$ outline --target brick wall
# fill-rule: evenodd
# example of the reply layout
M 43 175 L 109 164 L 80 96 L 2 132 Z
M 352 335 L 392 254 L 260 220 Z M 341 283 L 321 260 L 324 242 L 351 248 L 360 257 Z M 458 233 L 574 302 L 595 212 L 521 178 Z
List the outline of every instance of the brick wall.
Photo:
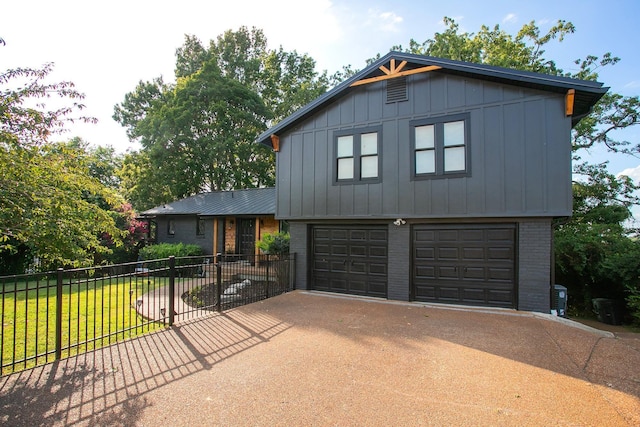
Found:
M 520 221 L 519 226 L 518 244 L 519 248 L 518 279 L 519 284 L 518 291 L 518 309 L 522 310 L 543 312 L 548 313 L 550 309 L 551 252 L 552 244 L 552 227 L 550 219 L 536 220 L 532 219 Z
M 411 228 L 409 224 L 398 226 L 390 224 L 388 230 L 388 299 L 395 300 L 408 301 L 410 296 L 410 278 L 411 274 L 410 269 L 411 251 L 410 247 L 411 233 Z
M 225 239 L 224 240 L 224 249 L 225 253 L 235 253 L 236 245 L 236 236 L 237 222 L 237 218 L 233 217 L 225 217 L 224 226 Z
M 271 234 L 279 232 L 279 221 L 272 217 L 259 217 L 259 232 L 255 238 L 260 241 L 265 234 Z
M 309 289 L 309 285 L 307 281 L 308 261 L 308 248 L 307 239 L 310 238 L 308 231 L 307 223 L 291 222 L 289 231 L 291 236 L 290 243 L 290 253 L 296 253 L 296 267 L 295 288 L 305 290 Z

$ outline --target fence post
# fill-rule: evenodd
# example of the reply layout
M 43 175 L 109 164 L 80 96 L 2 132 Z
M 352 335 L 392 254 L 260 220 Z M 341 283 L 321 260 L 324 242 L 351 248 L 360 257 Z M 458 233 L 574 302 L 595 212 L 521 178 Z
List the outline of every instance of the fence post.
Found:
M 289 255 L 289 268 L 290 266 L 289 273 L 289 291 L 294 290 L 295 288 L 295 284 L 296 264 L 296 253 L 294 253 Z
M 269 276 L 270 270 L 270 260 L 269 253 L 265 253 L 266 259 L 266 298 L 268 299 L 270 296 L 269 287 L 270 289 L 270 274 Z
M 215 258 L 216 278 L 215 286 L 216 292 L 216 311 L 220 313 L 222 310 L 221 300 L 222 292 L 221 288 L 222 284 L 222 269 L 221 262 L 222 254 L 218 253 Z
M 55 360 L 61 360 L 62 342 L 62 327 L 63 287 L 63 276 L 64 272 L 63 268 L 57 268 L 56 291 L 56 314 L 55 337 Z
M 169 311 L 168 309 L 169 315 L 169 320 L 168 322 L 169 326 L 173 326 L 174 322 L 175 312 L 175 275 L 175 256 L 170 256 L 169 259 Z

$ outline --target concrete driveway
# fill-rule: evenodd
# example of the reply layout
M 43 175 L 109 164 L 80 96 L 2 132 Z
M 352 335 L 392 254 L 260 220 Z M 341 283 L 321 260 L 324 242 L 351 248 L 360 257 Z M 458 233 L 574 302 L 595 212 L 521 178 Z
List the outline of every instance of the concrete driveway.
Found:
M 187 323 L 174 328 L 40 368 L 0 378 L 0 423 L 7 425 L 137 425 L 144 426 L 245 425 L 268 426 L 485 425 L 640 426 L 640 340 L 633 336 L 620 338 L 566 321 L 553 320 L 550 316 L 504 310 L 472 310 L 412 303 L 398 303 L 298 291 Z

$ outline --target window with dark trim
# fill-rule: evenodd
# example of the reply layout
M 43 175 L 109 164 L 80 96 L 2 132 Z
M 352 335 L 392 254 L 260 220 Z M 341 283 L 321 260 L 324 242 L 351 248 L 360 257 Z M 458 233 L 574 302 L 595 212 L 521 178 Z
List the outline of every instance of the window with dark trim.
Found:
M 167 227 L 167 232 L 169 236 L 174 236 L 175 234 L 175 221 L 171 219 L 172 220 L 168 220 Z
M 335 159 L 334 182 L 338 184 L 345 183 L 371 183 L 380 182 L 380 176 L 381 154 L 380 150 L 381 144 L 381 127 L 369 127 L 371 128 L 354 129 L 343 131 L 334 132 L 334 145 Z
M 196 234 L 199 236 L 203 236 L 205 233 L 206 222 L 204 218 L 197 217 L 196 232 Z
M 410 134 L 412 153 L 412 175 L 415 179 L 447 177 L 466 176 L 470 175 L 469 142 L 469 114 L 466 113 L 442 117 L 416 120 L 410 122 L 411 130 Z

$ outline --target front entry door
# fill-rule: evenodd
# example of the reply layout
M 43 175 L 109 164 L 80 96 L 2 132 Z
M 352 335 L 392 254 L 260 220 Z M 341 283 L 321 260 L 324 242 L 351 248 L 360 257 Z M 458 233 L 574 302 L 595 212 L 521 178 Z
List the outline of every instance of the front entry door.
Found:
M 237 222 L 237 236 L 236 247 L 238 252 L 248 259 L 251 259 L 255 254 L 255 218 L 239 218 Z

